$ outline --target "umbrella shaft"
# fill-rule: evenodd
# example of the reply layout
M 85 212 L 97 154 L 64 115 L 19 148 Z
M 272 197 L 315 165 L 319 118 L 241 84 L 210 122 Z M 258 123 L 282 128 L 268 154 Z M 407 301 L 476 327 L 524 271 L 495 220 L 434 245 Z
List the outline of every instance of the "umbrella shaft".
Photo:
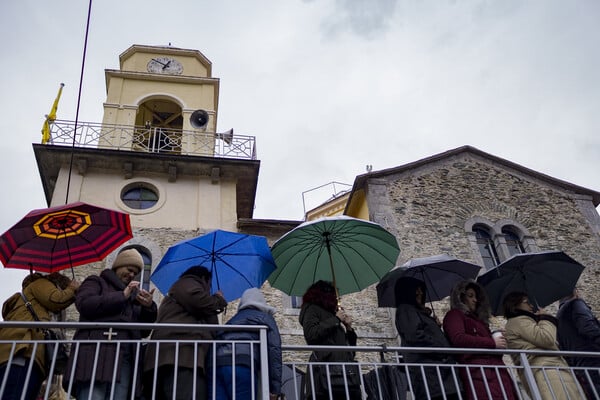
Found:
M 327 250 L 330 263 L 330 267 L 332 276 L 332 282 L 335 289 L 338 309 L 340 306 L 340 301 L 338 289 L 336 283 L 336 279 L 333 262 L 330 243 L 329 232 L 325 232 L 324 234 L 326 245 Z

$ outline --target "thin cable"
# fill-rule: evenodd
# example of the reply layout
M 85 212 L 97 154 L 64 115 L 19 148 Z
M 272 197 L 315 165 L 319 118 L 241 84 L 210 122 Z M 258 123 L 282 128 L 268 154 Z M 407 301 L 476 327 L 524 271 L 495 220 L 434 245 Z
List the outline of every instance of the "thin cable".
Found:
M 89 0 L 88 14 L 87 19 L 83 53 L 82 57 L 81 72 L 80 76 L 78 96 L 73 136 L 72 148 L 69 167 L 68 178 L 66 192 L 65 204 L 68 204 L 68 200 L 70 188 L 71 177 L 74 155 L 74 150 L 76 142 L 77 129 L 82 89 L 82 84 L 83 80 L 88 38 L 90 23 L 91 16 L 92 0 Z

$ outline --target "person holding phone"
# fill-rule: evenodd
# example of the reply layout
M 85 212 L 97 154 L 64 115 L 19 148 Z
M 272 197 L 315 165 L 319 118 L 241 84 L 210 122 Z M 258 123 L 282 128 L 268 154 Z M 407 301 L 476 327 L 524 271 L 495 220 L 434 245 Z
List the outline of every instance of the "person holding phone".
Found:
M 75 305 L 80 314 L 80 322 L 125 322 L 153 323 L 157 316 L 157 306 L 153 299 L 154 289 L 147 291 L 141 288 L 140 282 L 133 279 L 145 267 L 141 254 L 133 247 L 120 251 L 110 269 L 105 269 L 98 275 L 91 275 L 82 282 L 76 296 Z M 135 343 L 120 343 L 119 347 L 115 344 L 104 343 L 100 345 L 98 358 L 96 358 L 97 343 L 74 343 L 62 386 L 68 391 L 73 368 L 74 370 L 73 394 L 78 399 L 131 399 L 131 385 L 134 369 Z M 78 329 L 72 339 L 76 340 L 91 340 L 95 342 L 109 340 L 138 340 L 150 333 L 137 330 L 117 329 Z M 113 381 L 114 365 L 118 365 L 116 380 Z M 109 397 L 114 385 L 114 397 Z M 115 364 L 115 356 L 119 361 Z M 91 375 L 95 369 L 95 376 Z

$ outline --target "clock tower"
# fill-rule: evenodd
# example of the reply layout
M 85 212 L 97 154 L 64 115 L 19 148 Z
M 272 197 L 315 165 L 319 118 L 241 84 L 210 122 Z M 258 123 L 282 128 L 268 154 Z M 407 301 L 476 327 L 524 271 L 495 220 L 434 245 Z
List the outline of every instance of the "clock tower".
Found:
M 215 135 L 186 135 L 182 132 L 215 133 L 218 107 L 219 80 L 211 76 L 212 70 L 211 62 L 201 53 L 196 50 L 176 49 L 171 47 L 158 47 L 134 45 L 120 55 L 120 70 L 106 70 L 107 98 L 104 104 L 104 113 L 103 124 L 108 126 L 119 125 L 132 125 L 144 127 L 147 131 L 138 131 L 133 144 L 134 149 L 181 154 L 190 152 L 212 156 L 214 152 Z M 104 140 L 114 141 L 122 139 L 114 134 L 102 135 Z M 198 118 L 199 113 L 203 119 Z
M 105 74 L 107 92 L 102 123 L 56 120 L 51 126 L 51 140 L 46 144 L 33 144 L 47 203 L 51 206 L 80 201 L 130 213 L 134 236 L 130 244 L 139 244 L 154 266 L 170 244 L 217 228 L 236 232 L 239 219 L 252 219 L 260 162 L 256 158 L 254 137 L 216 130 L 218 113 L 219 79 L 212 76 L 212 64 L 200 51 L 163 46 L 132 45 L 119 56 L 120 66 L 118 70 L 106 69 Z

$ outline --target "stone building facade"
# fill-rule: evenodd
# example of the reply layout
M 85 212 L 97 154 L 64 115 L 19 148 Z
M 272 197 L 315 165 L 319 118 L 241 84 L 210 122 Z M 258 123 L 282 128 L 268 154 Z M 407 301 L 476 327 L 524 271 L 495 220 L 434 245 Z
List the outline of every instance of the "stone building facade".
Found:
M 556 179 L 468 146 L 465 146 L 402 166 L 357 176 L 346 210 L 347 214 L 359 214 L 356 210 L 368 210 L 368 214 L 360 217 L 379 223 L 396 236 L 401 250 L 398 266 L 411 258 L 424 257 L 444 253 L 482 266 L 486 265 L 478 240 L 478 231 L 483 230 L 487 232 L 498 262 L 504 261 L 510 257 L 511 240 L 517 238 L 523 252 L 562 250 L 586 267 L 579 282 L 587 299 L 594 310 L 600 310 L 600 297 L 597 293 L 596 284 L 600 270 L 600 218 L 596 209 L 600 201 L 600 193 Z M 443 302 L 435 305 L 441 315 L 447 310 L 448 304 Z M 557 304 L 548 308 L 555 312 Z M 496 324 L 501 325 L 504 321 L 496 320 Z

